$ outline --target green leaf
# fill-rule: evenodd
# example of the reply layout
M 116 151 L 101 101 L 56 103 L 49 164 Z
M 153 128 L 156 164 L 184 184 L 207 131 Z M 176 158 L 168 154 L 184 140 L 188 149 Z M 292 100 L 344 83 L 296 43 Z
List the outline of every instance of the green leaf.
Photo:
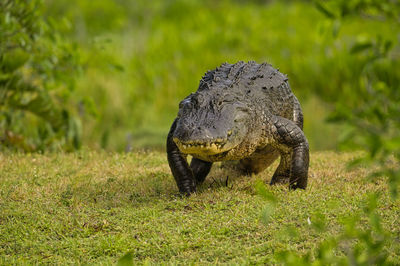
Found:
M 72 116 L 70 114 L 69 118 L 67 132 L 67 139 L 69 143 L 71 143 L 73 148 L 76 149 L 80 149 L 81 145 L 81 137 L 82 127 L 80 119 L 76 118 L 78 117 Z
M 324 232 L 326 229 L 326 217 L 321 213 L 316 213 L 316 214 L 312 216 L 311 220 L 311 224 L 314 229 L 319 232 Z
M 333 21 L 332 33 L 333 37 L 335 37 L 336 38 L 339 34 L 339 32 L 341 28 L 341 21 L 337 19 L 335 19 L 334 23 Z
M 389 139 L 385 139 L 383 143 L 386 149 L 390 150 L 391 151 L 396 151 L 400 150 L 400 136 L 396 136 L 396 137 Z
M 109 63 L 109 67 L 120 72 L 124 72 L 125 70 L 125 69 L 122 65 L 115 63 Z
M 277 201 L 276 197 L 270 192 L 267 190 L 265 184 L 260 180 L 256 183 L 255 187 L 258 195 L 259 195 L 266 200 L 271 203 L 276 203 Z
M 261 213 L 261 219 L 264 224 L 268 224 L 271 219 L 271 217 L 274 212 L 274 208 L 271 204 L 267 204 L 263 209 Z
M 366 214 L 370 214 L 374 212 L 376 209 L 378 205 L 378 199 L 379 195 L 375 193 L 372 193 L 368 195 L 368 199 L 365 206 L 364 211 Z
M 4 73 L 10 73 L 15 71 L 19 68 L 21 67 L 29 60 L 30 56 L 27 52 L 22 49 L 18 48 L 17 48 L 10 51 L 9 51 L 4 54 L 0 63 L 1 68 Z
M 367 158 L 361 157 L 359 158 L 357 158 L 350 161 L 347 165 L 347 167 L 349 170 L 354 168 L 360 166 L 360 165 L 365 163 L 368 162 Z
M 122 257 L 118 260 L 117 265 L 118 266 L 131 266 L 135 265 L 133 263 L 133 256 L 132 252 L 129 252 L 127 253 Z
M 359 53 L 368 49 L 372 48 L 373 46 L 372 42 L 358 42 L 353 45 L 350 50 L 350 53 L 355 54 Z
M 383 50 L 384 48 L 384 54 L 386 54 L 391 49 L 393 44 L 391 40 L 386 40 L 384 44 Z
M 331 19 L 334 19 L 336 17 L 335 14 L 325 7 L 321 2 L 322 1 L 315 1 L 315 5 L 317 9 L 327 17 Z

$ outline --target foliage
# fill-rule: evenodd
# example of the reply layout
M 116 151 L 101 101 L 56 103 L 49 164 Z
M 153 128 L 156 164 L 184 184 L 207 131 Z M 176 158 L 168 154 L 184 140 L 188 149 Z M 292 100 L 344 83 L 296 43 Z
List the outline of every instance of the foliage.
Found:
M 344 229 L 338 236 L 333 236 L 321 242 L 314 251 L 308 251 L 305 255 L 301 255 L 297 252 L 289 251 L 282 251 L 277 254 L 277 259 L 287 265 L 392 265 L 387 249 L 394 239 L 393 235 L 382 227 L 381 218 L 377 212 L 378 198 L 376 194 L 371 194 L 367 201 L 367 205 L 363 208 L 364 212 L 363 216 L 355 215 L 346 218 L 343 223 Z M 317 214 L 309 220 L 314 230 L 318 233 L 326 231 L 325 215 Z M 365 228 L 360 228 L 361 218 L 368 218 L 368 226 Z M 344 246 L 345 255 L 340 255 L 340 251 Z
M 28 151 L 38 151 L 61 147 L 68 149 L 80 148 L 80 122 L 73 110 L 74 108 L 68 99 L 70 92 L 74 87 L 74 76 L 80 69 L 77 48 L 74 44 L 66 41 L 58 32 L 57 27 L 68 26 L 68 22 L 64 20 L 58 21 L 49 17 L 46 20 L 43 16 L 42 4 L 40 0 L 5 0 L 0 2 L 0 139 L 2 146 L 14 149 Z
M 336 104 L 336 109 L 331 116 L 330 121 L 346 124 L 347 129 L 342 136 L 343 146 L 353 149 L 360 149 L 368 151 L 366 155 L 354 161 L 352 165 L 367 163 L 378 168 L 370 177 L 386 176 L 390 185 L 392 196 L 397 196 L 400 179 L 400 90 L 400 75 L 397 70 L 400 66 L 400 45 L 379 32 L 374 36 L 369 35 L 367 30 L 358 34 L 349 50 L 349 54 L 359 62 L 359 73 L 347 86 L 339 87 L 335 98 Z M 335 24 L 346 24 L 351 17 L 361 16 L 368 20 L 382 20 L 388 24 L 400 26 L 400 4 L 396 1 L 377 1 L 357 0 L 343 1 L 331 1 L 317 2 L 317 6 L 330 20 L 335 20 Z

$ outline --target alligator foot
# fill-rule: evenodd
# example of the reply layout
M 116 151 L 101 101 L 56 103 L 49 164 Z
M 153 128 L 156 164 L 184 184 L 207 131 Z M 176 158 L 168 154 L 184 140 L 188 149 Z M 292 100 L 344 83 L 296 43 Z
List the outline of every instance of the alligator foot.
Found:
M 307 140 L 303 132 L 294 122 L 282 117 L 275 116 L 273 119 L 273 126 L 274 137 L 277 147 L 281 152 L 281 162 L 276 172 L 275 179 L 273 176 L 271 183 L 276 183 L 280 176 L 288 176 L 289 172 L 289 188 L 294 189 L 298 188 L 305 189 L 307 184 L 309 161 L 309 148 Z
M 290 177 L 291 176 L 282 176 L 274 175 L 271 180 L 270 183 L 270 185 L 281 184 L 285 184 L 289 183 Z

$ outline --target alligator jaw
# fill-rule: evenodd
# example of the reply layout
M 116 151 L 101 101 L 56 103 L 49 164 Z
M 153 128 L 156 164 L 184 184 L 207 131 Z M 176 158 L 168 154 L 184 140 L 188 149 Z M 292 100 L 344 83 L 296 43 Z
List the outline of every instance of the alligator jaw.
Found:
M 227 147 L 227 139 L 218 138 L 216 139 L 205 141 L 206 140 L 185 141 L 181 141 L 177 138 L 172 139 L 174 140 L 174 141 L 177 145 L 180 151 L 185 154 L 200 154 L 211 155 L 221 153 L 231 149 L 231 147 Z

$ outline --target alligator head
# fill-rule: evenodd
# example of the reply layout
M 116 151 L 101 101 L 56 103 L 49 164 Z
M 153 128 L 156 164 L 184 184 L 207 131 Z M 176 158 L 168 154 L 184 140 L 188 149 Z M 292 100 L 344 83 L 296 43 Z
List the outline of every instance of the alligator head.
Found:
M 238 100 L 238 96 L 225 89 L 216 89 L 212 90 L 202 90 L 190 95 L 180 102 L 178 115 L 177 126 L 173 135 L 173 139 L 182 153 L 188 154 L 211 155 L 222 153 L 230 150 L 239 145 L 244 139 L 247 133 L 250 113 L 246 104 L 242 101 Z

